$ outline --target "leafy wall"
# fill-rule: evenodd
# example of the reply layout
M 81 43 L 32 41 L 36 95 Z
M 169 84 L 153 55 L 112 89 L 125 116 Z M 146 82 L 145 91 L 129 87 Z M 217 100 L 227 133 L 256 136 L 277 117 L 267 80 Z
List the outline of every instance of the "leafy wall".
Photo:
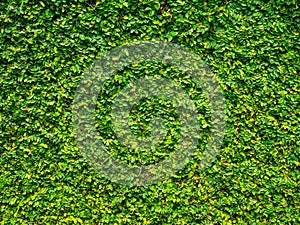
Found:
M 220 224 L 300 224 L 299 184 L 300 130 L 300 78 L 299 47 L 300 10 L 298 0 L 260 1 L 256 0 L 232 1 L 137 0 L 133 1 L 57 0 L 38 1 L 34 0 L 7 0 L 0 3 L 1 32 L 0 47 L 0 218 L 1 224 Z M 217 76 L 223 91 L 227 106 L 227 131 L 220 153 L 212 166 L 203 171 L 197 171 L 198 157 L 193 157 L 187 166 L 174 177 L 156 185 L 131 188 L 113 183 L 101 176 L 86 162 L 78 148 L 72 130 L 72 102 L 76 88 L 83 74 L 100 55 L 116 47 L 124 44 L 143 40 L 155 40 L 170 41 L 187 48 L 200 56 Z M 106 97 L 99 97 L 98 111 L 104 114 L 99 121 L 107 146 L 113 145 L 110 128 L 103 125 L 109 123 L 109 96 L 131 80 L 145 73 L 171 76 L 199 98 L 199 109 L 203 115 L 200 124 L 203 129 L 203 139 L 209 131 L 209 123 L 201 90 L 193 89 L 189 81 L 185 85 L 183 75 L 163 65 L 149 65 L 143 64 L 139 67 L 129 67 L 117 74 L 103 90 Z M 137 153 L 125 151 L 116 146 L 111 148 L 111 154 L 129 163 L 140 163 Z M 165 147 L 143 155 L 146 163 L 151 163 L 164 157 L 171 150 L 172 140 Z M 137 110 L 147 110 L 151 106 L 145 101 Z M 199 152 L 203 151 L 203 145 L 199 144 Z M 178 125 L 175 120 L 173 130 Z

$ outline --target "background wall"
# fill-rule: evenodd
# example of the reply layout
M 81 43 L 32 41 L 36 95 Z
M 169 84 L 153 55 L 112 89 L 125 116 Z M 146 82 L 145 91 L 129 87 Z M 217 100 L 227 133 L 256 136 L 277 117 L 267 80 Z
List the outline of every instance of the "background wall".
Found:
M 221 224 L 300 224 L 299 184 L 300 130 L 300 83 L 299 44 L 300 10 L 298 1 L 260 1 L 254 0 L 232 1 L 187 1 L 163 0 L 118 1 L 52 0 L 43 1 L 31 0 L 7 0 L 0 3 L 0 141 L 0 224 Z M 82 75 L 100 55 L 117 46 L 140 40 L 161 40 L 170 41 L 185 47 L 202 57 L 216 75 L 223 89 L 227 107 L 227 132 L 219 155 L 211 167 L 200 173 L 195 169 L 199 160 L 197 156 L 176 176 L 156 185 L 131 188 L 113 183 L 99 175 L 84 159 L 76 144 L 72 131 L 72 102 L 77 85 Z M 174 73 L 163 66 L 159 67 L 143 65 L 139 70 L 128 68 L 118 74 L 104 90 L 108 95 L 117 84 L 125 85 L 131 79 L 144 73 L 146 69 L 152 74 L 161 72 L 167 76 Z M 130 163 L 140 163 L 133 153 L 112 148 L 112 155 Z M 204 137 L 209 131 L 209 121 L 204 109 L 201 124 Z M 102 104 L 100 96 L 98 110 L 107 116 L 108 102 Z M 145 156 L 149 163 L 160 158 L 153 153 Z M 200 156 L 204 146 L 201 141 L 198 148 Z M 101 117 L 109 123 L 110 117 Z M 108 133 L 104 138 L 111 139 Z

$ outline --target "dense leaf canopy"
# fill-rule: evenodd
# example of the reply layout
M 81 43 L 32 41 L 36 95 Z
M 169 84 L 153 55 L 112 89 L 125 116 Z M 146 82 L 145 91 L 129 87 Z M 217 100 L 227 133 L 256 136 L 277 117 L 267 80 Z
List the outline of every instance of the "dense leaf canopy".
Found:
M 300 224 L 300 173 L 299 169 L 300 147 L 300 35 L 300 9 L 298 0 L 274 0 L 270 1 L 248 0 L 231 1 L 173 0 L 122 0 L 118 1 L 92 0 L 7 0 L 0 3 L 0 21 L 1 27 L 0 52 L 0 224 L 228 224 Z M 188 49 L 201 57 L 218 79 L 226 101 L 227 129 L 220 153 L 210 167 L 202 171 L 197 170 L 210 128 L 209 106 L 200 88 L 182 72 L 165 64 L 143 63 L 126 67 L 105 84 L 97 101 L 96 115 L 99 134 L 113 156 L 131 165 L 150 164 L 163 159 L 172 151 L 178 138 L 180 123 L 173 107 L 168 102 L 155 99 L 145 99 L 132 110 L 131 129 L 141 136 L 152 113 L 169 119 L 169 133 L 164 143 L 157 148 L 146 152 L 131 151 L 120 144 L 115 137 L 111 125 L 110 111 L 114 95 L 134 79 L 148 75 L 158 74 L 178 82 L 192 98 L 198 108 L 201 137 L 196 154 L 185 167 L 173 177 L 155 185 L 130 188 L 114 183 L 97 173 L 85 159 L 77 146 L 72 127 L 72 104 L 76 88 L 83 74 L 99 56 L 115 47 L 133 42 L 156 40 L 173 42 Z

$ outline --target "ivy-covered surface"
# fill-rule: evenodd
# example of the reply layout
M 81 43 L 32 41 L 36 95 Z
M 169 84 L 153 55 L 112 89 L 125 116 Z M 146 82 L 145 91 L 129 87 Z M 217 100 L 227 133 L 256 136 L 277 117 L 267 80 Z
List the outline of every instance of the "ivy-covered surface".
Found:
M 300 224 L 300 162 L 300 59 L 300 9 L 298 0 L 284 0 L 260 1 L 256 0 L 226 1 L 141 0 L 137 1 L 71 0 L 7 0 L 0 3 L 1 27 L 0 50 L 0 216 L 1 224 L 214 224 Z M 220 153 L 212 165 L 204 171 L 197 170 L 199 158 L 193 157 L 189 164 L 174 177 L 156 185 L 131 188 L 113 183 L 100 175 L 84 159 L 76 144 L 72 128 L 72 103 L 77 86 L 83 74 L 100 55 L 114 48 L 132 42 L 146 40 L 170 41 L 187 48 L 202 57 L 216 75 L 222 87 L 227 106 L 227 131 Z M 143 73 L 156 74 L 170 74 L 190 92 L 189 81 L 185 85 L 183 73 L 178 75 L 163 65 L 144 65 L 138 66 L 134 65 L 117 74 L 105 87 L 103 94 L 107 93 L 107 98 L 100 95 L 96 112 L 99 120 L 99 131 L 108 146 L 115 143 L 110 136 L 109 117 L 110 102 L 109 98 L 132 78 L 142 77 Z M 152 163 L 165 157 L 172 148 L 161 148 L 153 152 L 140 154 L 111 147 L 111 155 L 129 163 Z M 195 89 L 191 91 L 199 101 L 199 109 L 203 115 L 199 125 L 203 131 L 203 139 L 209 132 L 209 121 L 201 91 Z M 146 116 L 153 103 L 147 99 L 133 109 L 133 121 L 139 113 Z M 156 113 L 166 110 L 172 111 L 172 107 L 161 106 Z M 143 124 L 136 123 L 135 129 L 139 132 Z M 205 141 L 199 144 L 199 152 L 203 151 Z M 175 115 L 174 130 L 179 124 Z

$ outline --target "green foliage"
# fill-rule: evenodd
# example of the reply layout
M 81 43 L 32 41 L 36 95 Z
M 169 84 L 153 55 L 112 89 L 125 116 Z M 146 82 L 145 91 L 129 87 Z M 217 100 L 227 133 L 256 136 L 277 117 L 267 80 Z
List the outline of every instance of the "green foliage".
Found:
M 233 1 L 136 0 L 132 1 L 76 0 L 7 0 L 0 3 L 1 32 L 0 45 L 0 169 L 0 224 L 209 224 L 300 224 L 299 160 L 300 154 L 300 59 L 299 48 L 300 8 L 297 0 L 274 0 L 266 2 L 257 0 Z M 166 158 L 176 140 L 176 133 L 157 150 L 147 153 L 136 153 L 120 147 L 113 135 L 110 125 L 109 111 L 113 96 L 132 79 L 146 75 L 159 74 L 172 79 L 184 87 L 195 102 L 200 113 L 199 123 L 202 127 L 202 137 L 197 154 L 185 168 L 174 177 L 156 185 L 132 188 L 115 184 L 97 174 L 84 159 L 76 144 L 72 129 L 72 100 L 81 76 L 101 54 L 115 47 L 138 40 L 159 40 L 170 41 L 185 47 L 201 56 L 216 75 L 223 89 L 227 107 L 227 132 L 220 154 L 211 167 L 201 172 L 197 172 L 197 166 L 205 146 L 205 138 L 209 132 L 209 108 L 199 88 L 181 73 L 164 65 L 136 65 L 119 72 L 105 87 L 99 96 L 97 110 L 98 130 L 110 148 L 112 155 L 129 163 L 152 163 Z M 146 124 L 148 110 L 156 100 L 144 100 L 133 111 L 133 121 L 140 115 L 141 124 Z M 172 114 L 173 107 L 162 107 L 168 102 L 161 102 L 156 113 L 165 115 L 165 110 Z M 180 124 L 174 115 L 175 121 L 169 124 L 171 130 L 175 131 Z M 138 134 L 141 125 L 132 124 Z

